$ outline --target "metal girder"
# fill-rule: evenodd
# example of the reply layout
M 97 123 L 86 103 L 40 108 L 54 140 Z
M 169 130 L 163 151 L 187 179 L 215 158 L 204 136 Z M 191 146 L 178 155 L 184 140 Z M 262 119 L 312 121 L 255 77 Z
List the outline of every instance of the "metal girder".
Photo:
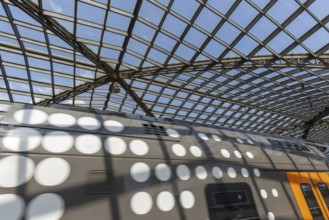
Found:
M 329 107 L 327 107 L 322 111 L 320 112 L 310 120 L 305 123 L 304 127 L 304 131 L 302 137 L 303 139 L 307 139 L 307 137 L 309 134 L 312 128 L 312 127 L 316 126 L 316 124 L 320 122 L 323 117 L 324 119 L 324 117 L 329 115 Z
M 56 21 L 50 17 L 45 15 L 41 12 L 36 4 L 29 0 L 8 0 L 12 3 L 33 18 L 40 23 L 47 29 L 48 29 L 79 52 L 93 63 L 100 69 L 102 69 L 107 75 L 103 77 L 97 78 L 94 82 L 90 83 L 86 83 L 79 86 L 75 87 L 71 90 L 65 91 L 61 93 L 56 95 L 52 99 L 48 99 L 40 102 L 37 104 L 43 106 L 48 106 L 52 103 L 59 103 L 89 90 L 105 84 L 111 81 L 118 81 L 120 84 L 132 98 L 145 112 L 149 116 L 153 116 L 152 112 L 151 112 L 138 96 L 129 87 L 123 80 L 118 78 L 118 75 L 112 67 L 105 62 L 101 60 L 99 56 L 98 56 L 86 46 L 82 43 L 77 41 L 74 36 Z
M 142 69 L 138 71 L 129 70 L 120 72 L 120 76 L 123 78 L 127 77 L 130 78 L 135 78 L 143 76 L 152 75 L 160 75 L 181 72 L 183 69 L 183 72 L 202 71 L 213 70 L 230 69 L 234 69 L 238 68 L 242 69 L 247 68 L 283 68 L 287 67 L 310 68 L 329 68 L 329 55 L 321 55 L 317 58 L 307 54 L 299 54 L 297 55 L 291 55 L 283 56 L 280 60 L 276 57 L 272 56 L 260 56 L 254 57 L 249 60 L 245 60 L 242 58 L 231 58 L 223 59 L 217 62 L 214 62 L 210 60 L 194 62 L 193 64 L 187 65 L 183 63 L 168 65 L 164 68 L 152 67 Z
M 120 79 L 119 78 L 118 82 L 121 86 L 121 87 L 125 89 L 126 91 L 137 104 L 138 102 L 138 104 L 147 115 L 147 116 L 151 116 L 154 117 L 153 113 L 149 109 L 142 101 L 137 95 L 129 86 L 124 80 Z

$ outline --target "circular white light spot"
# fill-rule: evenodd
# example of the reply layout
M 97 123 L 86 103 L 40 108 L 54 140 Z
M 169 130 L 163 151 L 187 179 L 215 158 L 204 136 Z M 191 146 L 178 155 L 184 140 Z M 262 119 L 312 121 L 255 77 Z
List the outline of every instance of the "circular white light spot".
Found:
M 260 170 L 256 168 L 253 170 L 255 176 L 258 177 L 260 177 L 261 173 L 260 175 Z
M 30 220 L 45 220 L 43 219 L 52 220 L 57 220 L 61 218 L 63 216 L 65 208 L 65 204 L 64 201 L 59 195 L 51 193 L 45 193 L 47 194 L 43 194 L 39 195 L 33 199 L 32 200 L 28 205 L 26 214 L 26 218 Z
M 70 167 L 69 163 L 65 160 L 61 158 L 47 158 L 38 163 L 35 173 L 34 177 L 36 181 L 37 182 L 41 185 L 46 186 L 54 186 L 58 185 L 62 183 L 69 177 L 70 173 Z
M 242 155 L 240 151 L 236 150 L 234 150 L 234 153 L 235 157 L 239 158 L 240 160 L 242 157 Z
M 246 154 L 247 157 L 251 159 L 255 158 L 254 157 L 253 153 L 252 153 L 249 151 L 247 151 Z
M 172 146 L 172 150 L 175 155 L 181 157 L 186 155 L 186 149 L 180 144 L 173 144 Z
M 36 130 L 31 128 L 27 128 L 21 127 L 22 128 L 17 128 L 9 130 L 2 139 L 3 145 L 3 146 L 12 151 L 19 152 L 32 150 L 36 148 L 40 145 L 41 141 L 41 133 Z
M 241 139 L 239 138 L 235 139 L 240 143 L 243 144 L 245 142 Z
M 241 171 L 242 176 L 246 178 L 249 177 L 249 173 L 247 169 L 246 168 L 242 168 Z
M 115 132 L 120 132 L 124 130 L 124 125 L 121 123 L 117 121 L 112 120 L 108 120 L 104 122 L 104 126 L 108 131 Z
M 108 152 L 113 155 L 118 155 L 122 154 L 126 151 L 127 147 L 125 141 L 120 138 L 116 137 L 110 137 L 105 140 L 104 146 L 107 151 Z
M 96 130 L 100 128 L 101 126 L 101 124 L 99 120 L 95 118 L 89 117 L 82 117 L 77 120 L 77 124 L 82 128 L 88 130 Z
M 13 116 L 16 121 L 20 123 L 29 124 L 39 124 L 44 123 L 47 119 L 47 114 L 44 112 L 39 110 L 33 109 L 23 109 L 15 112 Z
M 54 114 L 53 114 L 48 117 L 48 121 L 51 125 L 59 127 L 70 127 L 75 125 L 76 123 L 76 118 L 68 114 L 60 113 L 56 113 Z
M 8 220 L 15 220 L 22 219 L 22 217 L 25 207 L 25 203 L 23 199 L 19 196 L 14 194 L 1 194 L 0 197 L 0 211 L 1 219 Z
M 171 137 L 176 138 L 178 138 L 180 136 L 178 132 L 176 130 L 168 128 L 169 129 L 166 129 L 167 134 Z
M 262 198 L 265 199 L 269 196 L 268 195 L 266 191 L 267 190 L 261 189 L 260 192 Z
M 237 174 L 234 168 L 230 167 L 229 167 L 227 171 L 228 176 L 231 178 L 236 178 Z
M 207 170 L 202 166 L 197 166 L 195 170 L 195 171 L 197 178 L 202 179 L 202 180 L 207 178 Z
M 221 169 L 218 167 L 213 167 L 212 172 L 213 176 L 218 179 L 222 178 L 223 177 L 223 173 Z
M 212 135 L 213 139 L 218 142 L 222 141 L 222 140 L 219 136 L 215 135 Z
M 75 141 L 75 146 L 77 150 L 81 153 L 86 154 L 92 154 L 96 153 L 101 149 L 102 145 L 101 139 L 98 136 L 89 134 L 85 134 L 77 137 Z
M 34 163 L 32 159 L 22 156 L 9 156 L 2 158 L 0 161 L 0 187 L 16 187 L 25 183 L 30 180 L 33 175 L 34 169 Z
M 255 143 L 251 140 L 249 139 L 248 139 L 247 142 L 252 145 Z
M 147 143 L 141 140 L 134 140 L 129 143 L 129 149 L 136 155 L 143 156 L 141 155 L 146 155 L 148 153 L 149 149 L 149 147 Z
M 185 191 L 181 192 L 179 199 L 181 204 L 183 208 L 188 209 L 192 208 L 194 206 L 195 202 L 195 198 L 192 192 L 188 191 Z
M 73 136 L 66 132 L 60 131 L 53 131 L 48 133 L 44 136 L 44 137 L 42 141 L 43 148 L 50 152 L 55 153 L 62 153 L 67 151 L 71 149 L 74 143 L 74 139 Z
M 140 162 L 133 164 L 133 165 L 130 169 L 130 174 L 132 178 L 133 179 L 138 182 L 144 182 L 148 180 L 149 178 L 151 173 L 151 169 L 150 168 L 147 164 L 142 162 Z
M 279 195 L 278 191 L 276 189 L 272 189 L 272 194 L 274 197 L 278 197 Z
M 155 174 L 158 179 L 162 181 L 166 181 L 170 179 L 171 175 L 171 170 L 169 166 L 165 164 L 158 164 L 155 168 Z
M 225 149 L 221 149 L 221 151 L 220 151 L 222 155 L 226 158 L 230 158 L 230 152 L 229 151 Z
M 139 192 L 135 194 L 134 194 L 130 201 L 130 205 L 131 209 L 135 214 L 139 215 L 143 215 L 148 213 L 152 208 L 153 203 L 152 198 L 147 192 Z
M 190 177 L 190 172 L 189 168 L 185 165 L 179 165 L 176 170 L 176 173 L 179 179 L 184 180 L 188 180 Z
M 164 191 L 158 194 L 156 201 L 157 205 L 160 210 L 166 212 L 172 210 L 174 208 L 175 202 L 174 196 L 170 192 L 166 191 Z
M 201 139 L 206 141 L 209 140 L 208 136 L 206 134 L 202 133 L 198 133 L 199 138 L 201 138 Z
M 268 218 L 268 220 L 275 220 L 275 216 L 272 212 L 268 212 L 267 216 Z
M 196 157 L 201 157 L 202 156 L 202 152 L 200 148 L 196 146 L 191 146 L 190 149 L 191 154 Z

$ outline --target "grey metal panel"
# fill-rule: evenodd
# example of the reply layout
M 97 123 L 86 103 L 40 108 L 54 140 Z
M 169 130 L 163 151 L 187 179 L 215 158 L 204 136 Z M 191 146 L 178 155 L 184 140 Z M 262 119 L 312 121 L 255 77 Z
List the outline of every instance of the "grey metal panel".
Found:
M 266 208 L 264 210 L 275 213 L 275 219 L 302 219 L 299 210 L 298 206 L 295 200 L 294 196 L 291 192 L 290 186 L 287 178 L 285 172 L 281 171 L 277 171 L 263 170 L 261 178 L 255 178 L 255 185 L 258 196 Z M 276 198 L 276 191 L 279 194 Z M 266 194 L 266 198 L 261 196 Z

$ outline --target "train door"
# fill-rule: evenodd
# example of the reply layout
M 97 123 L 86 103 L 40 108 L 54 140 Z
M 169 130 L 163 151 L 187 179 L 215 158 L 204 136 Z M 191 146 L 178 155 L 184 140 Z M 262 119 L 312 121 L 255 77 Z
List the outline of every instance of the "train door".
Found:
M 299 208 L 302 215 L 303 219 L 312 219 L 316 220 L 329 219 L 329 189 L 328 191 L 329 178 L 328 173 L 324 172 L 287 172 L 287 176 L 294 195 Z

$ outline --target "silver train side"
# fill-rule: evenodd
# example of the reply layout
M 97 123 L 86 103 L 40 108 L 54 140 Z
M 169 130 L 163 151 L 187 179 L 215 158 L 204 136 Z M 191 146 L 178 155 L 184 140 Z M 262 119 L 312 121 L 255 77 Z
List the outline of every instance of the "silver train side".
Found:
M 312 143 L 293 138 L 266 135 L 238 130 L 192 124 L 176 121 L 159 120 L 115 113 L 102 114 L 96 111 L 78 111 L 70 109 L 48 108 L 28 105 L 14 104 L 11 109 L 1 121 L 0 162 L 0 219 L 44 219 L 141 220 L 206 220 L 241 219 L 329 219 L 329 206 L 327 146 L 317 143 Z

